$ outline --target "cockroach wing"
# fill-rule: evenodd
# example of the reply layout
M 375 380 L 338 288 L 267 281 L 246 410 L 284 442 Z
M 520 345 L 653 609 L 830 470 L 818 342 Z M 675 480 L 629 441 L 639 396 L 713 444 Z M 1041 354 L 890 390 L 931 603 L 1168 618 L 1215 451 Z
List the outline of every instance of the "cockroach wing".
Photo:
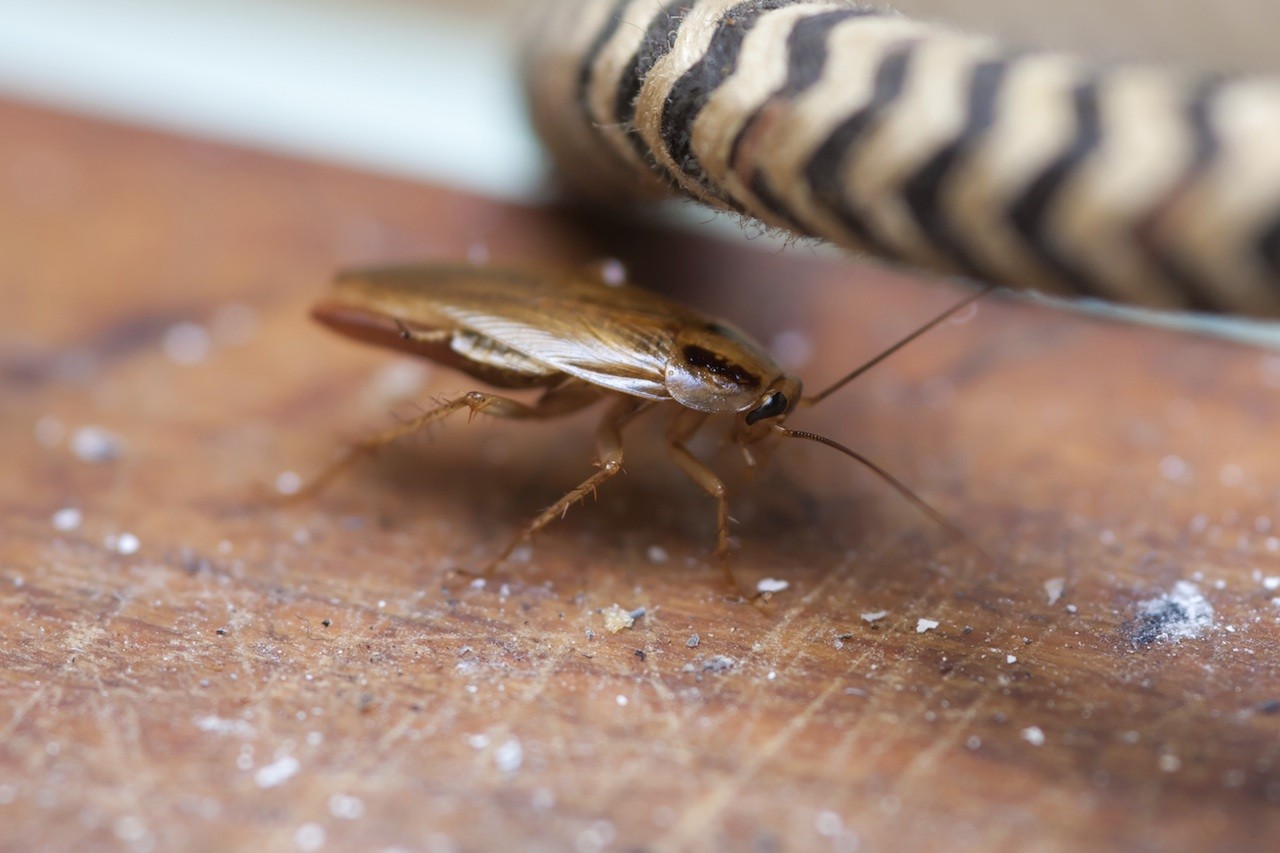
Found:
M 706 318 L 673 301 L 631 286 L 609 286 L 574 273 L 477 266 L 446 266 L 442 265 L 377 269 L 344 273 L 337 281 L 334 299 L 390 316 L 412 328 L 462 331 L 477 335 L 593 385 L 658 401 L 672 398 L 665 385 L 665 369 L 673 354 L 676 331 L 690 324 L 709 324 Z

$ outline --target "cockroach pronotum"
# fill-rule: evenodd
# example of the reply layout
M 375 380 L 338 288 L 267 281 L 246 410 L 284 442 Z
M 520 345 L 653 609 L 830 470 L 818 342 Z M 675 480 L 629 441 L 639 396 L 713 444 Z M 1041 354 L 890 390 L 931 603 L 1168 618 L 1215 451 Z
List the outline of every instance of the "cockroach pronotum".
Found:
M 802 439 L 830 446 L 865 466 L 944 528 L 973 545 L 963 533 L 893 476 L 862 455 L 829 438 L 784 425 L 795 409 L 818 403 L 896 351 L 987 293 L 990 287 L 975 292 L 817 394 L 804 398 L 800 379 L 785 372 L 764 349 L 735 327 L 641 288 L 607 282 L 603 276 L 583 270 L 544 270 L 473 265 L 439 265 L 378 268 L 340 273 L 332 295 L 312 309 L 316 320 L 350 337 L 425 357 L 500 389 L 544 389 L 532 404 L 482 391 L 471 391 L 427 410 L 407 421 L 353 445 L 303 490 L 313 494 L 353 460 L 462 410 L 514 419 L 542 419 L 564 415 L 605 399 L 611 401 L 597 429 L 597 470 L 537 516 L 491 561 L 490 568 L 502 562 L 517 546 L 622 470 L 622 428 L 640 413 L 664 403 L 674 410 L 666 432 L 666 444 L 676 464 L 717 503 L 717 536 L 715 553 L 731 586 L 735 585 L 727 562 L 729 514 L 725 487 L 713 471 L 688 450 L 685 444 L 711 416 L 733 416 L 732 438 L 751 464 L 750 446 L 770 436 Z

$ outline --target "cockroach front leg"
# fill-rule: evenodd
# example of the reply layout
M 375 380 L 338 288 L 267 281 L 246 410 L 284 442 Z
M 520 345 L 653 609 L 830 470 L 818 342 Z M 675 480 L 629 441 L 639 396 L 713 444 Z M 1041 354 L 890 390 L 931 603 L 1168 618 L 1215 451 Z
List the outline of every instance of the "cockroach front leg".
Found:
M 532 405 L 498 395 L 475 391 L 439 405 L 403 423 L 362 440 L 348 447 L 345 452 L 289 498 L 298 500 L 316 495 L 359 458 L 371 455 L 399 439 L 417 432 L 464 408 L 472 412 L 514 419 L 533 419 L 548 418 L 569 413 L 597 401 L 601 395 L 596 389 L 576 382 L 549 389 Z
M 715 473 L 688 450 L 685 444 L 703 424 L 708 416 L 704 413 L 682 408 L 671 420 L 667 433 L 667 443 L 670 454 L 682 471 L 717 502 L 717 541 L 714 554 L 720 565 L 726 581 L 735 592 L 740 591 L 728 563 L 728 507 L 727 492 L 722 482 Z
M 490 572 L 513 552 L 517 546 L 551 522 L 565 514 L 570 507 L 596 491 L 599 485 L 612 478 L 622 470 L 623 452 L 621 429 L 632 417 L 648 406 L 648 401 L 631 397 L 621 397 L 608 410 L 597 431 L 597 471 L 533 519 L 494 559 L 486 569 L 486 573 Z

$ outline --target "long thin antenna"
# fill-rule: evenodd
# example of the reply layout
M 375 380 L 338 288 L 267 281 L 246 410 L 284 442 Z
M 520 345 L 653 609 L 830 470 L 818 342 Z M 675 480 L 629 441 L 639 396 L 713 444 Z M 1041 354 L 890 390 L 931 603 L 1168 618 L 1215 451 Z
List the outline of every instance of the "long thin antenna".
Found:
M 968 296 L 913 332 L 817 394 L 803 399 L 802 404 L 813 405 L 819 402 L 922 335 L 929 331 L 964 308 L 996 289 L 996 285 L 987 285 Z
M 996 561 L 957 526 L 917 495 L 906 485 L 882 468 L 864 456 L 827 437 L 814 433 L 792 429 L 778 424 L 773 427 L 774 431 L 787 437 L 803 439 L 823 444 L 847 455 L 873 472 L 949 533 L 963 542 L 985 561 L 992 565 L 996 565 Z

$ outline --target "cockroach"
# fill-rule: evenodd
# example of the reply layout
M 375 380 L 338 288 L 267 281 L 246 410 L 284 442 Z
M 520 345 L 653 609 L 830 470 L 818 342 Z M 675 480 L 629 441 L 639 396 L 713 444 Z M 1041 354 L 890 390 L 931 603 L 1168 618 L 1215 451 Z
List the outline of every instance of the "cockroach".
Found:
M 546 270 L 476 265 L 432 265 L 378 268 L 340 273 L 330 296 L 312 308 L 315 320 L 349 337 L 428 358 L 500 389 L 543 389 L 531 404 L 481 390 L 465 393 L 353 445 L 303 490 L 314 494 L 354 460 L 462 410 L 513 419 L 546 419 L 570 413 L 602 400 L 610 401 L 597 430 L 597 470 L 534 518 L 489 564 L 496 567 L 520 544 L 623 469 L 622 429 L 638 414 L 662 404 L 673 411 L 666 430 L 666 445 L 677 466 L 716 502 L 717 532 L 715 553 L 731 586 L 735 586 L 727 561 L 729 520 L 726 489 L 714 472 L 687 449 L 686 442 L 714 415 L 734 418 L 731 436 L 751 464 L 750 446 L 770 436 L 803 439 L 831 447 L 865 466 L 936 522 L 970 544 L 968 537 L 897 479 L 864 456 L 825 436 L 785 426 L 788 416 L 798 408 L 816 404 L 992 289 L 978 290 L 812 397 L 802 396 L 802 380 L 784 371 L 762 347 L 731 325 L 649 291 L 584 270 Z

